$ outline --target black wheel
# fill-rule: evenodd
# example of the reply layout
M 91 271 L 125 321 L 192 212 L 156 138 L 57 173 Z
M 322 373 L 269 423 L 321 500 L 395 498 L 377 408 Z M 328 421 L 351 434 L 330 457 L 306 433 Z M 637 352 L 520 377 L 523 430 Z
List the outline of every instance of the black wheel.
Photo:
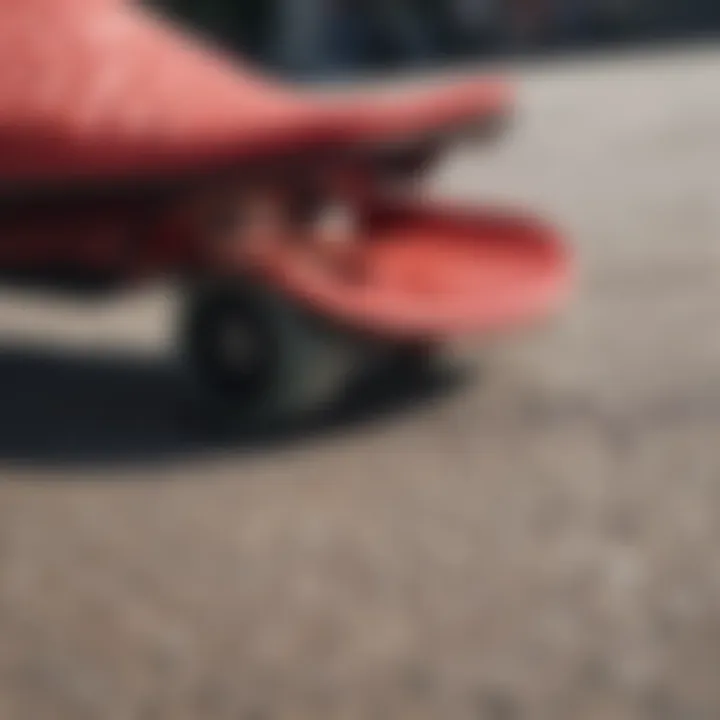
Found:
M 185 360 L 204 399 L 210 401 L 213 407 L 238 419 L 256 422 L 281 422 L 295 419 L 330 403 L 348 381 L 349 355 L 352 351 L 348 340 L 324 327 L 315 319 L 299 311 L 288 301 L 272 292 L 252 284 L 203 288 L 193 293 L 185 310 L 181 331 L 181 346 Z
M 425 343 L 418 342 L 403 344 L 391 350 L 389 356 L 389 369 L 392 375 L 404 380 L 412 382 L 419 379 L 423 379 L 433 372 L 439 367 L 442 355 L 441 348 L 437 345 L 430 342 Z

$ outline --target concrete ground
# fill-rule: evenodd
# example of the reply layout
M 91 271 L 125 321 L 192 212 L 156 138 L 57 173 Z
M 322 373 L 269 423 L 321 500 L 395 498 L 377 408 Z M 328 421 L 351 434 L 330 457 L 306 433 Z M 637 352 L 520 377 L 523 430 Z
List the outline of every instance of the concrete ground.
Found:
M 500 148 L 455 157 L 442 174 L 441 190 L 457 197 L 518 202 L 560 221 L 578 250 L 582 282 L 568 315 L 548 332 L 494 352 L 483 375 L 453 389 L 389 404 L 368 419 L 272 446 L 196 433 L 177 421 L 179 386 L 163 359 L 168 302 L 147 295 L 93 308 L 5 296 L 0 307 L 0 475 L 0 718 L 14 720 L 404 718 L 595 720 L 720 718 L 720 172 L 720 51 L 696 49 L 520 69 L 522 110 L 516 134 Z

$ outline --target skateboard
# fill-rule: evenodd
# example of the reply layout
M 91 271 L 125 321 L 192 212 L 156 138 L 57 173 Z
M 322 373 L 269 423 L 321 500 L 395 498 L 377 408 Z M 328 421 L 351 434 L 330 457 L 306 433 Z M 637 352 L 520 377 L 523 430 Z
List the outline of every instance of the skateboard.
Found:
M 344 91 L 293 88 L 227 54 L 153 12 L 121 0 L 0 0 L 0 52 L 7 58 L 0 81 L 0 273 L 6 282 L 27 282 L 80 293 L 118 290 L 146 280 L 172 279 L 184 289 L 177 344 L 199 387 L 223 405 L 249 417 L 286 417 L 338 392 L 348 373 L 338 371 L 339 358 L 356 365 L 370 348 L 393 359 L 423 359 L 457 337 L 494 335 L 529 326 L 557 312 L 568 297 L 572 266 L 567 244 L 555 228 L 525 213 L 453 206 L 428 197 L 426 179 L 447 153 L 462 144 L 498 141 L 514 117 L 515 99 L 509 82 L 499 78 L 477 77 L 406 90 Z

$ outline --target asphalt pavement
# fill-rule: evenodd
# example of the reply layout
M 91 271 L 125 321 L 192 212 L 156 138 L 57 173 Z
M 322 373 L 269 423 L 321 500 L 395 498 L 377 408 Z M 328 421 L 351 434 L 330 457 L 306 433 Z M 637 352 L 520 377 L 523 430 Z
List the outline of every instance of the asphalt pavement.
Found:
M 569 310 L 549 328 L 491 350 L 462 347 L 458 361 L 471 369 L 455 381 L 394 393 L 380 388 L 331 426 L 280 438 L 234 437 L 188 424 L 167 349 L 173 298 L 155 289 L 102 305 L 80 305 L 4 293 L 0 303 L 0 715 L 6 720 L 367 719 L 709 720 L 720 717 L 720 177 L 720 51 L 700 47 L 518 67 L 521 108 L 513 135 L 497 147 L 459 152 L 441 171 L 436 191 L 458 198 L 527 207 L 561 224 L 577 253 L 581 277 Z

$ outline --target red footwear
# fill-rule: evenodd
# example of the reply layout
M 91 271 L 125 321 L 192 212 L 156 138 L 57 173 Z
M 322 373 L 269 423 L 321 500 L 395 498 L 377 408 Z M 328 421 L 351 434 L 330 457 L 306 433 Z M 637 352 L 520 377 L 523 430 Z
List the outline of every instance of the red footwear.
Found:
M 293 91 L 276 83 L 143 9 L 121 0 L 0 0 L 0 59 L 5 70 L 0 75 L 0 183 L 117 179 L 221 168 L 255 157 L 365 142 L 395 142 L 505 117 L 511 109 L 511 95 L 505 84 L 483 80 L 462 82 L 448 88 L 412 91 L 399 95 L 332 94 Z

